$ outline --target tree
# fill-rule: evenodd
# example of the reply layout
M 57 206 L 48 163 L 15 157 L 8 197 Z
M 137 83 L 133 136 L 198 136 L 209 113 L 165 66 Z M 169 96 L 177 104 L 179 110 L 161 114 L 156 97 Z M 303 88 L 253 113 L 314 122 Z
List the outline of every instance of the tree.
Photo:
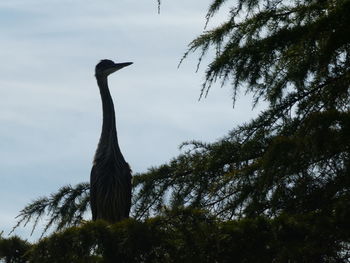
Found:
M 212 143 L 193 141 L 182 145 L 188 150 L 166 164 L 134 176 L 133 218 L 144 219 L 161 214 L 164 209 L 176 209 L 184 207 L 206 210 L 217 219 L 229 222 L 241 222 L 263 218 L 278 229 L 290 224 L 300 229 L 295 233 L 293 227 L 287 227 L 290 231 L 285 237 L 286 242 L 293 242 L 293 232 L 305 243 L 293 246 L 282 246 L 283 239 L 277 240 L 288 256 L 277 262 L 297 261 L 316 262 L 349 262 L 350 234 L 348 224 L 350 193 L 350 114 L 349 110 L 350 66 L 350 0 L 297 0 L 293 1 L 273 0 L 238 0 L 230 10 L 228 20 L 221 25 L 205 32 L 191 42 L 184 58 L 199 50 L 199 64 L 208 52 L 215 51 L 210 63 L 206 67 L 206 79 L 202 87 L 201 96 L 206 96 L 214 83 L 218 82 L 233 89 L 234 103 L 240 90 L 254 94 L 254 105 L 263 100 L 267 102 L 267 108 L 255 119 L 234 129 L 222 139 Z M 37 202 L 37 206 L 52 211 L 59 223 L 59 228 L 77 223 L 75 213 L 79 206 L 68 214 L 56 207 L 53 198 L 49 203 Z M 207 23 L 228 0 L 213 0 L 207 15 Z M 35 204 L 31 204 L 21 212 L 25 221 L 40 210 L 27 210 Z M 320 241 L 328 243 L 323 253 L 311 253 Z M 306 259 L 293 258 L 297 251 L 309 251 L 312 255 Z M 60 200 L 68 200 L 64 194 Z
M 29 242 L 25 241 L 20 238 L 16 236 L 7 239 L 2 236 L 2 233 L 0 233 L 0 260 L 4 260 L 7 263 L 23 263 L 28 262 L 28 256 L 24 254 L 31 248 L 31 246 Z
M 200 60 L 212 47 L 217 54 L 207 67 L 206 80 L 202 88 L 202 95 L 206 96 L 213 83 L 220 80 L 223 85 L 231 81 L 235 102 L 239 89 L 244 88 L 246 92 L 253 92 L 256 104 L 261 100 L 268 102 L 268 108 L 256 119 L 231 131 L 223 140 L 210 144 L 192 142 L 185 144 L 190 150 L 168 164 L 138 176 L 135 185 L 141 188 L 136 198 L 136 214 L 142 216 L 158 212 L 169 190 L 172 194 L 170 206 L 191 206 L 207 208 L 216 215 L 225 218 L 252 217 L 260 215 L 277 216 L 283 213 L 305 213 L 317 211 L 332 216 L 337 208 L 349 200 L 349 120 L 349 63 L 350 31 L 349 22 L 350 1 L 273 1 L 241 0 L 230 11 L 230 19 L 220 26 L 204 33 L 191 42 L 186 55 L 200 49 Z M 216 0 L 210 6 L 207 18 L 211 18 L 226 1 Z
M 332 223 L 316 215 L 281 216 L 274 219 L 263 217 L 247 218 L 239 220 L 219 220 L 211 215 L 202 211 L 194 209 L 173 209 L 164 211 L 161 215 L 142 221 L 130 219 L 111 225 L 104 221 L 89 222 L 57 232 L 24 250 L 20 250 L 14 255 L 10 253 L 14 251 L 2 245 L 6 243 L 0 240 L 0 259 L 4 259 L 8 262 L 150 262 L 270 262 L 337 262 L 341 260 L 334 249 L 336 238 L 333 234 Z M 323 232 L 318 231 L 320 227 L 326 228 Z

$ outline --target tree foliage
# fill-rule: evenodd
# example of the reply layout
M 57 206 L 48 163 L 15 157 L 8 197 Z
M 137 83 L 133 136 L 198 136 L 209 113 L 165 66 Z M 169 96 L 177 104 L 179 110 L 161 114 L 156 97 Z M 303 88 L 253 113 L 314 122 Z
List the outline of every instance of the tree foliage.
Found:
M 2 233 L 0 233 L 0 260 L 2 260 L 2 262 L 11 263 L 23 263 L 28 262 L 28 257 L 29 256 L 25 255 L 30 248 L 31 248 L 31 244 L 29 242 L 25 241 L 20 238 L 16 236 L 7 239 L 2 236 Z
M 5 261 L 9 262 L 24 262 L 24 258 L 32 262 L 129 262 L 241 262 L 341 262 L 345 256 L 337 251 L 344 250 L 343 238 L 349 235 L 349 230 L 340 233 L 334 230 L 338 224 L 343 224 L 347 219 L 333 221 L 322 217 L 317 212 L 300 215 L 282 215 L 273 219 L 262 216 L 237 220 L 220 220 L 205 212 L 195 209 L 174 209 L 164 211 L 161 215 L 141 222 L 133 219 L 127 220 L 111 225 L 104 221 L 90 222 L 55 233 L 37 243 L 30 246 L 23 252 L 17 254 L 16 261 Z M 2 251 L 2 245 L 0 241 L 0 251 Z M 321 233 L 319 228 L 325 228 Z
M 349 150 L 350 144 L 349 119 L 349 66 L 350 61 L 349 50 L 350 30 L 349 23 L 350 1 L 274 1 L 240 0 L 230 11 L 230 19 L 220 26 L 206 32 L 191 42 L 186 55 L 200 49 L 200 60 L 213 47 L 216 55 L 207 67 L 205 82 L 201 94 L 206 94 L 214 82 L 221 80 L 223 85 L 231 81 L 235 101 L 240 88 L 253 93 L 256 103 L 264 99 L 269 105 L 257 118 L 231 131 L 229 135 L 214 143 L 193 142 L 186 144 L 188 151 L 167 164 L 135 177 L 135 186 L 141 188 L 135 198 L 135 209 L 137 217 L 157 214 L 163 205 L 178 206 L 191 206 L 209 209 L 213 214 L 226 219 L 267 215 L 273 217 L 285 212 L 294 214 L 320 211 L 330 217 L 338 207 L 349 201 Z M 212 4 L 207 15 L 209 20 L 226 1 L 216 0 Z
M 42 233 L 42 237 L 52 226 L 57 231 L 70 226 L 74 226 L 82 223 L 84 215 L 90 207 L 89 200 L 89 183 L 81 183 L 73 187 L 69 185 L 60 188 L 57 193 L 53 193 L 48 197 L 42 197 L 33 201 L 20 211 L 20 213 L 17 217 L 18 221 L 12 231 L 13 231 L 22 224 L 26 226 L 29 222 L 33 222 L 32 234 L 41 219 L 45 217 L 45 216 L 49 218 Z
M 331 215 L 336 207 L 348 202 L 350 181 L 349 174 L 350 114 L 337 111 L 329 111 L 311 114 L 301 122 L 297 120 L 289 120 L 279 127 L 273 127 L 275 134 L 259 121 L 251 123 L 233 131 L 228 137 L 212 144 L 192 143 L 191 150 L 175 159 L 171 163 L 137 176 L 135 182 L 136 187 L 140 185 L 140 190 L 135 197 L 135 212 L 137 217 L 147 216 L 158 213 L 166 203 L 172 207 L 184 206 L 199 207 L 208 209 L 217 216 L 228 219 L 263 215 L 276 216 L 283 212 L 294 213 L 305 213 L 320 210 L 327 214 Z M 265 118 L 259 119 L 264 122 Z
M 215 262 L 222 246 L 227 256 L 242 255 L 237 261 L 292 262 L 350 262 L 348 224 L 350 195 L 350 48 L 350 0 L 236 0 L 229 12 L 229 19 L 219 26 L 205 32 L 191 42 L 184 58 L 199 50 L 199 64 L 207 53 L 211 51 L 215 53 L 208 65 L 201 95 L 206 96 L 215 81 L 232 88 L 234 102 L 241 90 L 253 94 L 255 103 L 265 100 L 268 106 L 253 120 L 233 129 L 228 135 L 213 143 L 194 141 L 182 144 L 184 152 L 168 163 L 134 176 L 133 218 L 144 222 L 131 220 L 109 228 L 105 225 L 86 224 L 55 235 L 39 244 L 37 248 L 51 244 L 55 238 L 75 239 L 76 235 L 66 236 L 89 227 L 100 227 L 113 240 L 118 237 L 116 228 L 127 227 L 146 227 L 145 233 L 150 233 L 148 227 L 152 226 L 154 237 L 161 236 L 160 243 L 148 243 L 147 251 L 165 262 L 174 262 L 171 256 L 187 255 L 185 261 L 191 258 L 186 246 L 196 244 L 207 253 L 202 262 Z M 56 198 L 42 199 L 27 206 L 22 212 L 22 220 L 30 220 L 32 215 L 41 215 L 48 210 L 51 224 L 58 223 L 58 228 L 80 224 L 86 204 L 82 206 L 75 202 L 78 193 L 73 199 L 60 190 L 59 200 L 75 201 L 67 211 L 65 204 L 55 205 Z M 159 218 L 165 210 L 175 211 L 184 208 L 207 210 L 214 223 L 208 227 L 204 223 L 204 230 L 194 229 L 181 228 L 182 221 Z M 201 231 L 206 234 L 200 239 L 185 243 L 185 236 L 174 246 L 170 239 L 179 234 L 200 235 Z M 213 0 L 207 15 L 208 22 L 225 4 L 231 1 Z M 147 254 L 132 252 L 147 262 Z M 90 242 L 84 253 L 96 245 Z M 88 194 L 86 185 L 84 192 L 86 199 Z M 102 250 L 95 255 L 105 255 Z M 139 237 L 152 240 L 151 236 Z M 165 219 L 171 226 L 163 224 Z M 170 228 L 174 231 L 169 237 Z

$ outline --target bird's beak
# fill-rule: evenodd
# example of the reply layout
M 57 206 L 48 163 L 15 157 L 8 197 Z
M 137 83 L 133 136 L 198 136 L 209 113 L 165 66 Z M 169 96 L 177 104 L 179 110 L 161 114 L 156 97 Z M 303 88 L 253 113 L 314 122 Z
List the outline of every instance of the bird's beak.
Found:
M 113 72 L 117 71 L 123 68 L 132 64 L 134 63 L 132 62 L 126 62 L 122 63 L 115 63 L 114 67 L 114 71 Z

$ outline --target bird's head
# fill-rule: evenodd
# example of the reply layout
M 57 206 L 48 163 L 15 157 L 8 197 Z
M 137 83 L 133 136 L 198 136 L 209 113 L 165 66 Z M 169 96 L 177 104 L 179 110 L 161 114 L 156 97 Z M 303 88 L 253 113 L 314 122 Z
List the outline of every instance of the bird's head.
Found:
M 102 60 L 96 65 L 95 70 L 95 75 L 98 76 L 106 76 L 106 77 L 112 73 L 113 73 L 123 68 L 132 64 L 134 63 L 130 62 L 116 63 L 110 60 L 106 59 L 105 59 L 103 60 Z

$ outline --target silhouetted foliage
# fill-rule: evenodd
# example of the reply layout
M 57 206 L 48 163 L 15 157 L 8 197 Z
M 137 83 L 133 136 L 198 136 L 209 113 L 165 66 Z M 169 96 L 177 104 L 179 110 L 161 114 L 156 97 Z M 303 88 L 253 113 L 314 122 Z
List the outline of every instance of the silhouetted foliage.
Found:
M 342 238 L 349 236 L 349 230 L 343 232 L 337 231 L 337 224 L 347 223 L 347 218 L 337 219 L 326 219 L 320 214 L 316 212 L 300 215 L 290 215 L 284 214 L 272 219 L 262 216 L 230 221 L 219 220 L 206 212 L 195 209 L 175 209 L 163 211 L 161 215 L 143 222 L 130 219 L 111 225 L 103 221 L 87 222 L 79 226 L 69 228 L 45 238 L 30 247 L 26 247 L 26 256 L 29 262 L 155 262 L 275 262 L 339 262 L 344 261 L 344 254 L 338 252 L 345 249 Z M 6 261 L 10 262 L 25 262 L 23 261 Z M 325 231 L 318 231 L 321 227 Z M 0 251 L 2 247 L 0 242 Z
M 290 119 L 271 127 L 266 127 L 263 123 L 267 119 L 263 117 L 233 131 L 229 136 L 215 143 L 210 144 L 192 143 L 192 148 L 186 153 L 173 160 L 170 164 L 151 170 L 147 173 L 135 176 L 134 180 L 136 187 L 140 186 L 140 190 L 134 195 L 135 201 L 134 210 L 137 218 L 159 213 L 164 205 L 172 207 L 183 206 L 198 207 L 208 209 L 216 216 L 228 219 L 263 215 L 276 216 L 284 212 L 299 214 L 320 210 L 332 214 L 334 207 L 349 199 L 349 189 L 350 183 L 349 172 L 350 116 L 348 112 L 326 111 L 311 114 L 303 120 Z
M 26 252 L 31 248 L 31 244 L 28 242 L 23 240 L 16 236 L 8 238 L 9 239 L 3 238 L 3 237 L 0 232 L 0 258 L 1 262 L 10 263 L 23 263 L 28 262 L 28 255 L 26 255 Z
M 53 193 L 50 197 L 42 197 L 33 201 L 24 208 L 17 217 L 19 219 L 16 226 L 14 227 L 12 231 L 22 224 L 26 226 L 29 222 L 33 222 L 32 234 L 35 229 L 40 219 L 46 216 L 49 218 L 42 233 L 43 236 L 50 227 L 55 227 L 55 231 L 61 230 L 63 228 L 80 224 L 82 221 L 84 215 L 89 207 L 89 183 L 81 183 L 73 187 L 69 185 L 60 188 L 57 193 Z
M 350 262 L 349 204 L 350 200 L 350 56 L 350 0 L 303 0 L 297 1 L 269 0 L 237 0 L 230 10 L 228 20 L 221 25 L 205 32 L 190 43 L 186 58 L 191 52 L 200 51 L 199 64 L 208 52 L 214 51 L 213 60 L 208 64 L 201 96 L 206 96 L 214 82 L 231 83 L 234 102 L 241 89 L 254 94 L 254 104 L 262 100 L 266 101 L 267 107 L 258 117 L 234 129 L 223 138 L 213 143 L 193 141 L 183 144 L 184 152 L 168 163 L 133 176 L 133 220 L 124 221 L 111 227 L 102 222 L 85 224 L 56 233 L 38 243 L 30 256 L 39 262 L 49 262 L 53 253 L 65 254 L 65 262 L 78 262 L 78 258 L 107 262 L 117 258 L 122 262 L 234 262 L 279 262 Z M 57 217 L 52 222 L 65 222 L 59 228 L 75 224 L 80 221 L 68 216 L 50 201 L 41 200 L 35 209 L 34 203 L 28 205 L 22 212 L 22 217 L 29 221 L 31 215 L 42 215 L 41 211 L 51 211 L 49 218 Z M 228 0 L 213 0 L 207 15 L 208 22 Z M 60 245 L 73 242 L 70 252 Z

